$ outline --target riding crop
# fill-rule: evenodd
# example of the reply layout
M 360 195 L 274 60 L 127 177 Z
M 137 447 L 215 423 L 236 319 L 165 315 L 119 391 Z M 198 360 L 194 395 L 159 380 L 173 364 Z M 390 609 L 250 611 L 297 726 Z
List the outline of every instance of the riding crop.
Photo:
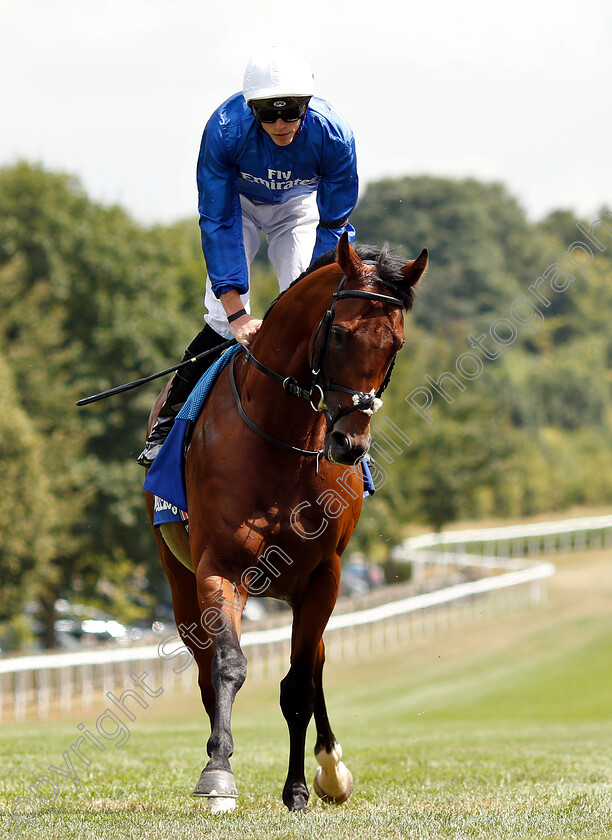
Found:
M 77 406 L 81 407 L 106 398 L 135 388 L 161 377 L 179 370 L 213 353 L 217 353 L 221 350 L 224 350 L 237 342 L 232 339 L 209 350 L 203 352 L 187 360 L 152 375 L 120 385 L 110 389 L 82 399 L 76 402 Z

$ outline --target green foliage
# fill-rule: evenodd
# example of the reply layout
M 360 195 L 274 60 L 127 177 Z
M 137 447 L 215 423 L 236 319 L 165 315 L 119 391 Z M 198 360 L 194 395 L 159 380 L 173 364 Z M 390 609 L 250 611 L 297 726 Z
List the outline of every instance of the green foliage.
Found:
M 430 251 L 430 267 L 419 294 L 415 317 L 417 323 L 444 331 L 458 321 L 472 322 L 479 316 L 495 315 L 517 298 L 524 281 L 535 274 L 542 256 L 542 248 L 533 235 L 522 209 L 501 184 L 484 184 L 471 179 L 462 181 L 423 176 L 381 180 L 368 186 L 352 217 L 359 239 L 380 246 L 386 241 L 409 257 L 416 257 L 424 247 Z
M 201 293 L 203 266 L 195 260 L 195 244 L 181 226 L 146 230 L 134 224 L 119 208 L 94 205 L 72 179 L 22 164 L 0 172 L 0 346 L 11 368 L 23 408 L 40 437 L 36 454 L 58 509 L 51 562 L 54 571 L 37 595 L 47 605 L 46 620 L 52 626 L 51 604 L 59 594 L 71 595 L 76 578 L 88 578 L 87 567 L 95 570 L 97 581 L 87 594 L 93 597 L 106 576 L 115 578 L 116 557 L 124 552 L 133 564 L 146 564 L 153 589 L 163 580 L 137 488 L 143 472 L 133 461 L 143 443 L 148 413 L 161 383 L 79 410 L 74 405 L 79 397 L 140 377 L 178 361 L 184 347 L 200 327 L 195 301 Z
M 21 406 L 9 367 L 4 357 L 0 354 L 0 387 L 4 400 L 3 410 L 0 414 L 0 470 L 4 489 L 0 515 L 0 578 L 2 582 L 2 599 L 0 603 L 0 635 L 8 632 L 7 624 L 22 612 L 26 602 L 36 590 L 38 584 L 48 576 L 48 564 L 53 552 L 53 532 L 59 510 L 40 461 L 42 439 Z
M 474 381 L 459 376 L 455 360 L 469 348 L 467 338 L 473 330 L 487 332 L 496 318 L 508 318 L 513 302 L 523 295 L 538 304 L 527 288 L 553 262 L 564 264 L 563 252 L 580 237 L 573 214 L 560 211 L 538 225 L 530 224 L 519 206 L 501 185 L 421 177 L 382 181 L 368 186 L 353 217 L 360 238 L 381 245 L 386 239 L 403 253 L 414 257 L 424 246 L 430 250 L 430 267 L 417 292 L 414 314 L 406 322 L 407 342 L 400 356 L 384 403 L 387 416 L 413 443 L 408 447 L 401 441 L 398 454 L 387 447 L 395 462 L 390 466 L 382 462 L 388 474 L 378 502 L 399 523 L 422 521 L 437 529 L 456 518 L 525 515 L 578 503 L 603 504 L 612 502 L 609 484 L 597 463 L 606 463 L 612 451 L 610 428 L 610 385 L 612 365 L 612 335 L 609 329 L 609 313 L 612 307 L 609 254 L 598 255 L 583 273 L 573 268 L 573 281 L 562 294 L 550 292 L 551 306 L 538 305 L 543 321 L 534 330 L 519 324 L 516 341 L 495 360 L 483 359 L 484 372 Z M 443 372 L 453 373 L 464 389 L 448 385 L 448 402 L 432 389 L 435 398 L 428 423 L 403 401 L 413 388 L 428 385 L 426 375 L 436 382 Z M 373 424 L 374 440 L 380 423 L 378 414 Z

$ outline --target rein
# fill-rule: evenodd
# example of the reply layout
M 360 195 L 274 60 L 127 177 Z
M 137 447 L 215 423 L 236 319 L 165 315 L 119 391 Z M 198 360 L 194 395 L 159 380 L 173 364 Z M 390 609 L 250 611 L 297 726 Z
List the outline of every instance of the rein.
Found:
M 323 454 L 324 450 L 305 450 L 286 443 L 268 434 L 254 423 L 247 415 L 242 404 L 241 398 L 236 385 L 234 367 L 236 352 L 230 362 L 230 381 L 239 414 L 246 424 L 261 437 L 268 442 L 281 448 L 302 455 L 317 457 L 317 475 L 319 458 Z M 272 374 L 272 378 L 282 383 L 285 381 L 278 375 L 265 366 L 255 360 L 254 364 L 260 370 L 265 373 Z M 244 352 L 248 354 L 247 359 L 253 363 L 253 358 L 249 351 L 245 348 Z M 294 391 L 288 391 L 288 393 L 296 393 L 296 395 L 303 396 L 303 393 L 298 394 Z
M 334 308 L 337 301 L 344 298 L 358 298 L 383 302 L 404 309 L 404 303 L 398 298 L 383 294 L 361 290 L 344 290 L 347 275 L 343 275 L 328 307 L 317 327 L 310 354 L 310 363 L 312 378 L 310 387 L 301 386 L 293 376 L 284 377 L 257 360 L 247 348 L 242 348 L 248 362 L 261 372 L 282 386 L 287 393 L 307 400 L 314 411 L 322 412 L 326 418 L 328 431 L 332 428 L 339 419 L 355 411 L 360 411 L 371 415 L 383 404 L 380 395 L 388 383 L 393 361 L 389 369 L 379 391 L 362 392 L 332 382 L 329 373 L 329 339 L 334 316 Z M 316 470 L 318 474 L 319 459 L 325 450 L 305 450 L 279 440 L 258 427 L 246 414 L 237 388 L 234 367 L 236 353 L 230 361 L 230 381 L 239 414 L 246 424 L 261 437 L 268 442 L 281 448 L 301 455 L 316 456 L 317 460 Z M 352 395 L 352 406 L 337 410 L 334 415 L 329 411 L 325 401 L 326 391 L 335 390 Z M 323 387 L 318 381 L 325 363 L 325 377 Z M 315 350 L 320 335 L 321 339 L 315 356 Z M 364 264 L 375 264 L 364 260 Z

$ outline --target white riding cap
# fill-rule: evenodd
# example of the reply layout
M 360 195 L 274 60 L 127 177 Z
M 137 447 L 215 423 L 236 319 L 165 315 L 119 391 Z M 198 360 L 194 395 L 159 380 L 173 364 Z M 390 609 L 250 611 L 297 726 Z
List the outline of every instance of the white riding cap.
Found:
M 260 51 L 251 58 L 245 70 L 243 85 L 243 93 L 246 101 L 271 99 L 278 96 L 311 97 L 314 92 L 314 78 L 311 68 L 303 57 L 291 48 L 279 46 L 273 46 Z

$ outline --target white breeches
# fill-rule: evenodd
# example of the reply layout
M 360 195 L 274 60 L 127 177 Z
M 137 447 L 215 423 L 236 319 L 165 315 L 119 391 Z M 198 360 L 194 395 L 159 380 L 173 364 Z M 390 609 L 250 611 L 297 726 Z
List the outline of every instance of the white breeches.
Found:
M 298 196 L 280 205 L 257 204 L 241 195 L 243 238 L 250 283 L 250 266 L 260 246 L 259 231 L 265 232 L 268 245 L 268 256 L 278 278 L 279 291 L 283 291 L 310 265 L 314 248 L 319 215 L 316 200 L 316 192 L 303 196 Z M 228 338 L 232 337 L 222 304 L 213 294 L 209 277 L 206 283 L 205 305 L 208 311 L 204 320 L 219 334 Z M 250 313 L 250 294 L 248 290 L 241 298 L 244 308 Z

